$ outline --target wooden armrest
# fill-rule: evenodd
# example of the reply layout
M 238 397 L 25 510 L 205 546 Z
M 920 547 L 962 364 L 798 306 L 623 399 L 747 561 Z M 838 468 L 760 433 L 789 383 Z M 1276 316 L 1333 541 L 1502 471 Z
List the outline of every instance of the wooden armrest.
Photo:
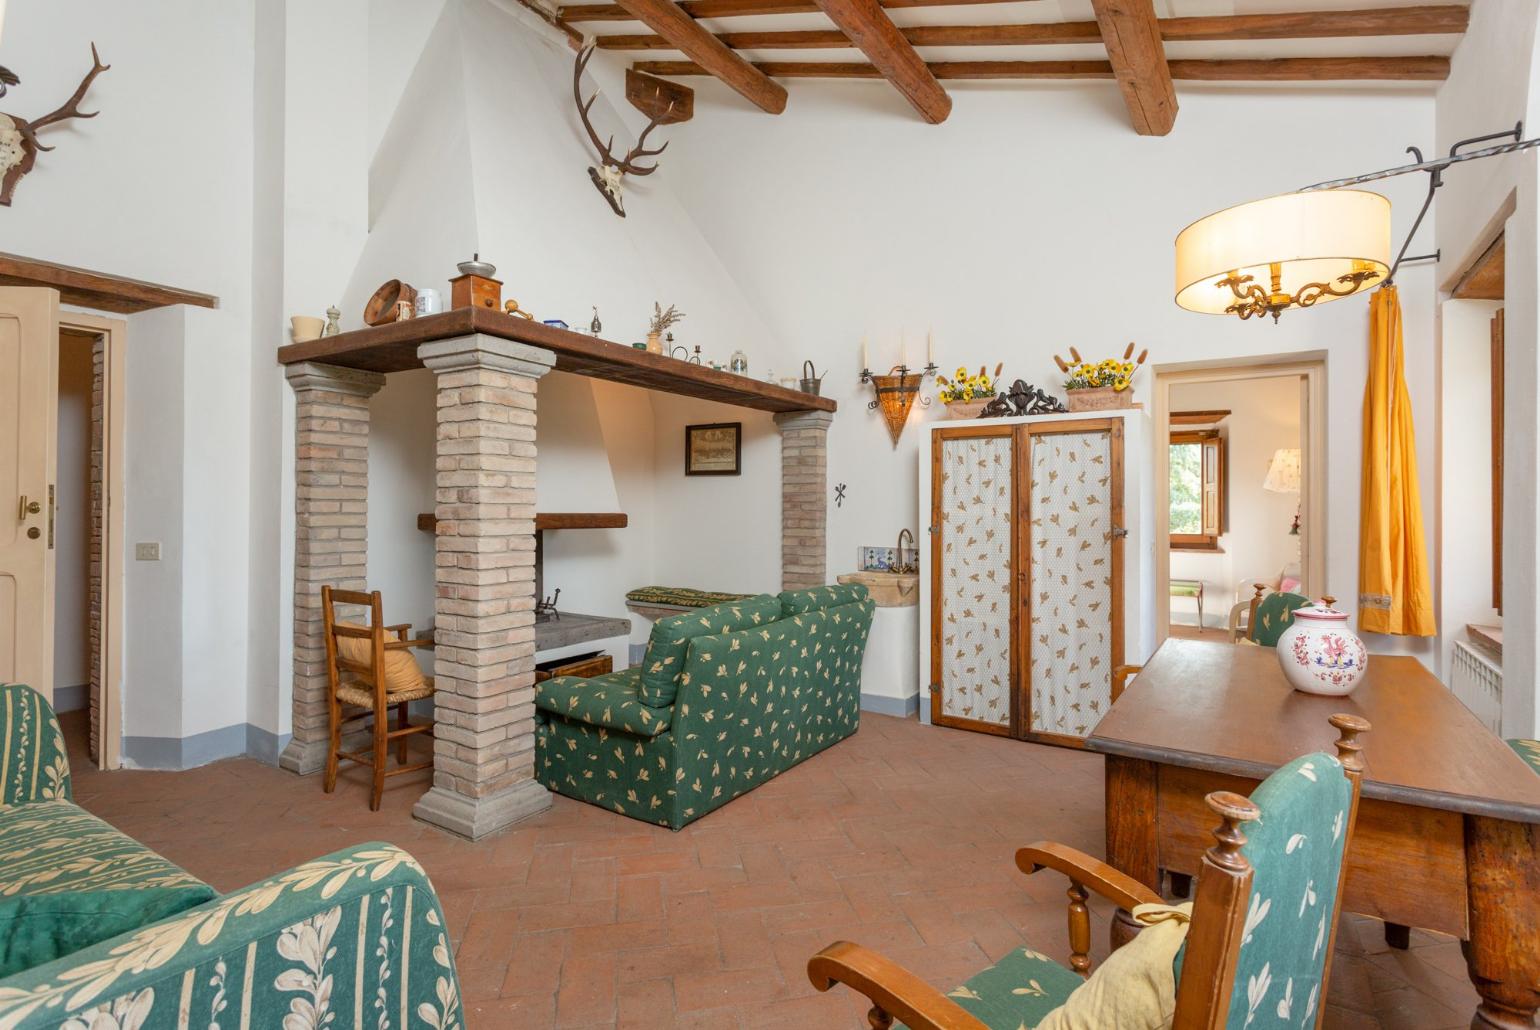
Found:
M 386 633 L 395 633 L 400 640 L 406 639 L 411 630 L 411 624 L 400 624 L 385 626 Z
M 1137 904 L 1163 904 L 1163 899 L 1147 886 L 1107 864 L 1073 848 L 1054 842 L 1039 842 L 1017 850 L 1016 863 L 1023 872 L 1030 875 L 1042 869 L 1050 869 L 1062 874 L 1130 912 Z
M 404 639 L 393 641 L 385 640 L 384 647 L 385 651 L 396 650 L 403 650 L 413 648 L 431 648 L 435 645 L 432 637 L 425 637 L 408 640 Z
M 837 941 L 817 953 L 808 962 L 808 978 L 817 991 L 827 991 L 835 983 L 844 983 L 874 1002 L 873 1012 L 901 1021 L 913 1030 L 988 1030 L 985 1024 L 914 974 L 879 954 L 847 941 Z M 886 1026 L 891 1024 L 869 1017 L 872 1026 Z

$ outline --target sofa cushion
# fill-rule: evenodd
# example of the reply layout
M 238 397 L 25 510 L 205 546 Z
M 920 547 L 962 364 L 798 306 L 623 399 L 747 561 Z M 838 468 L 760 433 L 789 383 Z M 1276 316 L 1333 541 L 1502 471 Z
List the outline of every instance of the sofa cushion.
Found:
M 49 801 L 0 809 L 0 979 L 217 898 L 213 888 L 69 801 Z
M 588 678 L 564 676 L 536 683 L 536 706 L 541 710 L 594 726 L 623 731 L 646 737 L 653 737 L 667 730 L 672 718 L 672 708 L 652 708 L 642 703 L 640 696 L 641 669 L 633 668 Z
M 639 587 L 627 593 L 626 599 L 629 604 L 644 605 L 663 605 L 687 608 L 699 608 L 746 599 L 753 595 L 706 591 L 689 588 L 655 586 Z
M 25 685 L 0 683 L 0 806 L 17 805 L 44 800 L 70 800 L 71 784 L 65 744 L 52 708 L 38 692 Z
M 642 667 L 640 697 L 644 704 L 657 708 L 671 706 L 677 693 L 679 678 L 691 639 L 703 635 L 728 633 L 764 625 L 781 618 L 782 604 L 767 593 L 744 600 L 712 606 L 666 618 L 655 623 L 649 639 Z
M 777 596 L 784 616 L 792 616 L 815 610 L 821 610 L 866 600 L 869 596 L 868 588 L 860 584 L 843 584 L 823 586 L 795 591 L 785 591 Z

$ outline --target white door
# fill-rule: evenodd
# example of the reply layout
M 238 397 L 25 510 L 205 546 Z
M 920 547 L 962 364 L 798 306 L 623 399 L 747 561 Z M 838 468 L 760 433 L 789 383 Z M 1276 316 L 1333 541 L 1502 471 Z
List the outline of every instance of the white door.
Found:
M 0 681 L 30 684 L 51 701 L 53 685 L 53 490 L 56 454 L 58 299 L 53 289 L 0 287 Z

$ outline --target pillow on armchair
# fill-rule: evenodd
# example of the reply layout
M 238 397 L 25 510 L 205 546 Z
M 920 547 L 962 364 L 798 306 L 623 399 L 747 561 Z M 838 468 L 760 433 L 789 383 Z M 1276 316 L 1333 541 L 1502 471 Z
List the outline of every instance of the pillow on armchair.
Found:
M 673 705 L 690 640 L 696 637 L 734 632 L 774 622 L 781 617 L 781 602 L 774 597 L 764 593 L 744 600 L 716 605 L 662 619 L 655 624 L 650 635 L 642 667 L 640 698 L 643 703 L 655 709 Z
M 1136 906 L 1131 915 L 1146 928 L 1112 954 L 1058 1007 L 1037 1024 L 1036 1030 L 1102 1030 L 1111 1026 L 1123 1030 L 1160 1030 L 1171 1027 L 1176 1005 L 1176 981 L 1175 960 L 1187 937 L 1192 908 L 1191 902 L 1176 907 L 1149 904 Z

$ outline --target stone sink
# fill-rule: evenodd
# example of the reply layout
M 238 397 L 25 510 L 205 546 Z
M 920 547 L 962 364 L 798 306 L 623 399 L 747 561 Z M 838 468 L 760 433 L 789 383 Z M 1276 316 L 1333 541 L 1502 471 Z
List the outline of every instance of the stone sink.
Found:
M 897 573 L 885 571 L 865 571 L 838 575 L 837 582 L 841 584 L 859 584 L 867 587 L 877 607 L 908 607 L 918 604 L 918 575 L 914 573 Z

